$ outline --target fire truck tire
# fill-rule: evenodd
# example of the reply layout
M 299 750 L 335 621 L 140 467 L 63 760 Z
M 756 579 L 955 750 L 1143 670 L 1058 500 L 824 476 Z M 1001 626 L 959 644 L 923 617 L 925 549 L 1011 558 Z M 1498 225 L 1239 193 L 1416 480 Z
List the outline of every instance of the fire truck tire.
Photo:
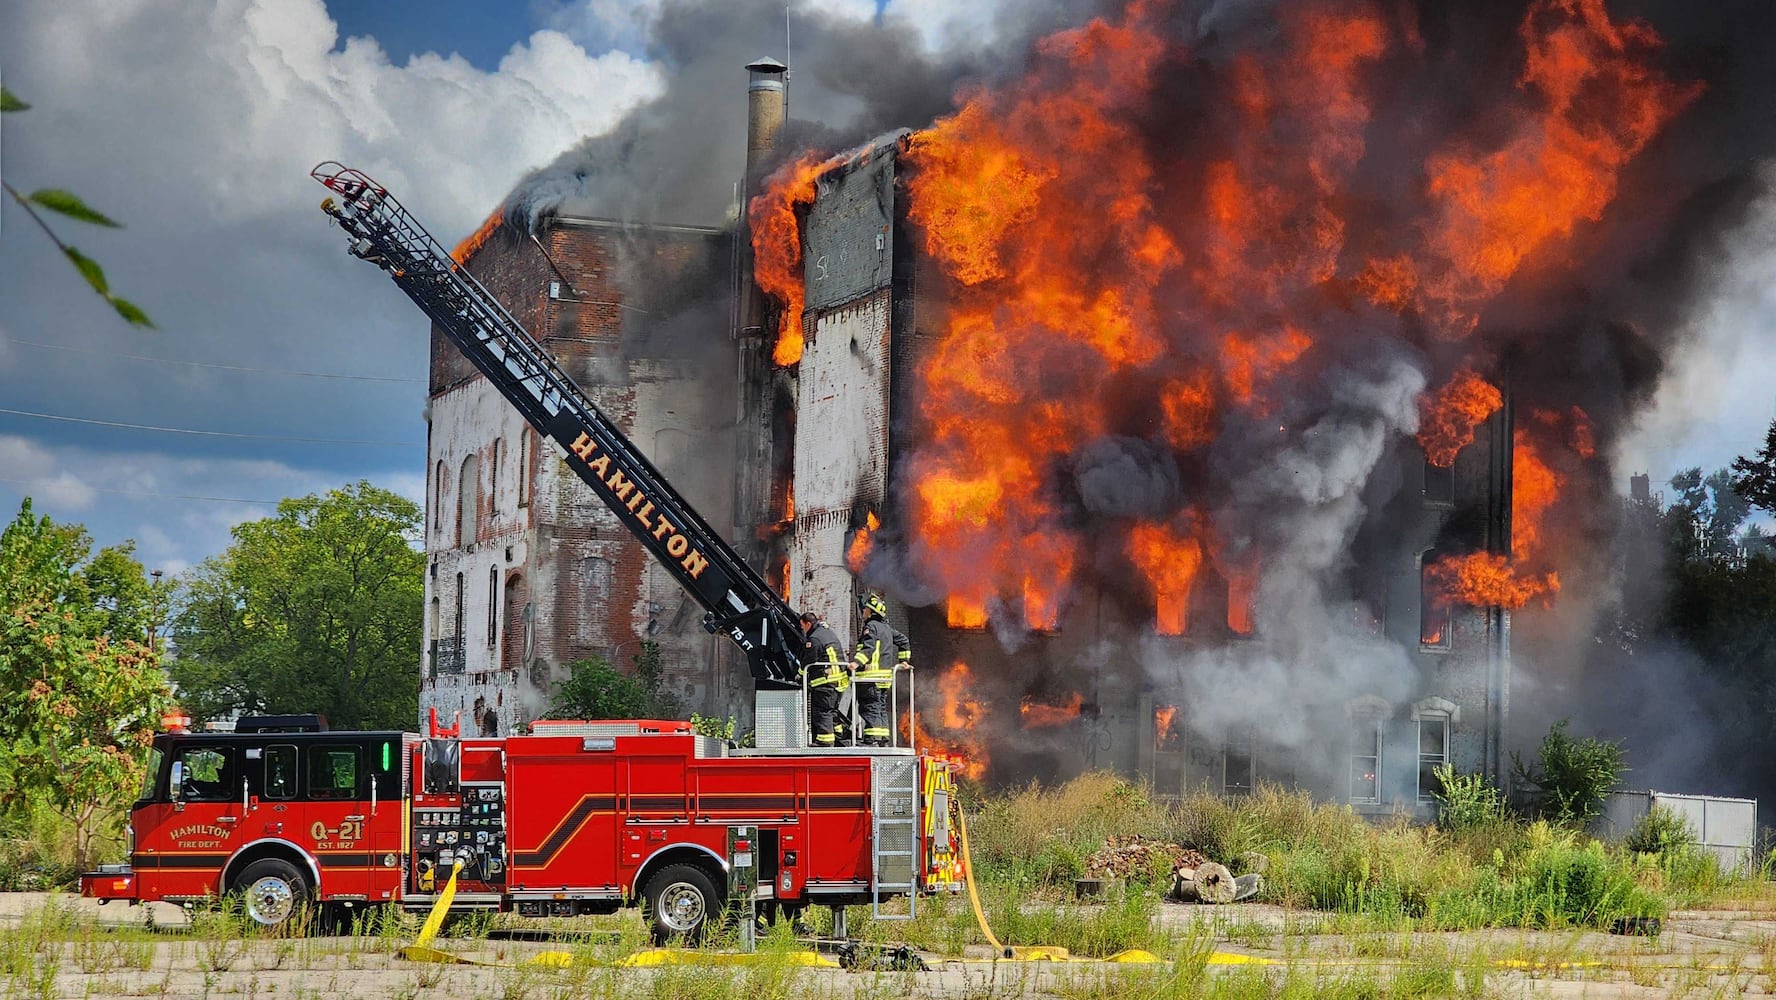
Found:
M 644 890 L 644 912 L 651 924 L 652 939 L 659 946 L 675 939 L 681 939 L 688 943 L 697 943 L 712 920 L 720 919 L 722 903 L 713 881 L 703 869 L 693 864 L 673 864 L 662 869 L 650 878 Z
M 300 869 L 287 861 L 277 858 L 263 858 L 246 866 L 233 880 L 230 891 L 240 894 L 242 904 L 242 912 L 257 925 L 266 928 L 280 927 L 292 921 L 310 902 L 310 890 Z

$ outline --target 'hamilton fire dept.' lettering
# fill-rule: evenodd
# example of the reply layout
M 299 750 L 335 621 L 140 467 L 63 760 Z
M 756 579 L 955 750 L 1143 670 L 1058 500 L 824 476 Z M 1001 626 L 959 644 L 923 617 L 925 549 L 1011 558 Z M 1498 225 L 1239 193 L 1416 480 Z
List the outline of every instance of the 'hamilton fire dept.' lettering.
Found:
M 171 839 L 188 847 L 196 846 L 201 847 L 216 846 L 230 835 L 230 831 L 226 828 L 218 825 L 194 824 L 173 829 L 170 834 Z M 184 843 L 188 838 L 201 837 L 206 839 L 199 843 Z
M 668 554 L 678 561 L 692 579 L 698 579 L 709 564 L 706 556 L 692 546 L 691 541 L 663 516 L 656 512 L 653 504 L 621 470 L 611 468 L 611 458 L 607 453 L 592 457 L 598 450 L 597 442 L 583 430 L 570 446 L 570 450 L 583 461 L 633 517 L 654 539 L 662 541 Z

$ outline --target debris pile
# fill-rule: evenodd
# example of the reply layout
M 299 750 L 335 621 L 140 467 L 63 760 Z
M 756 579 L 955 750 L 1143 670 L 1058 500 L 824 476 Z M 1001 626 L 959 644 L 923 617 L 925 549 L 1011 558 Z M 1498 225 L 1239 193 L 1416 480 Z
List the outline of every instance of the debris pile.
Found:
M 1198 851 L 1167 842 L 1137 835 L 1111 835 L 1103 846 L 1085 861 L 1085 875 L 1091 878 L 1130 878 L 1167 870 L 1175 872 L 1181 868 L 1194 868 L 1208 861 L 1207 857 Z

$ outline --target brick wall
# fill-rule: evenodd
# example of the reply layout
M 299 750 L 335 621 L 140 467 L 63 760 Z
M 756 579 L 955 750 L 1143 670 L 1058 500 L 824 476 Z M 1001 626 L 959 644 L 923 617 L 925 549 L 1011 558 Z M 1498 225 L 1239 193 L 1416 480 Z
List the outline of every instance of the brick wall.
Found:
M 546 710 L 549 691 L 571 661 L 599 655 L 627 670 L 643 639 L 659 642 L 670 683 L 691 709 L 707 710 L 728 691 L 729 657 L 685 610 L 682 592 L 560 458 L 556 445 L 536 433 L 445 338 L 433 331 L 428 462 L 426 676 L 422 679 L 421 722 L 434 705 L 446 726 L 460 711 L 465 730 L 513 733 Z M 470 269 L 712 524 L 730 524 L 732 501 L 732 348 L 725 323 L 689 330 L 687 312 L 726 317 L 725 282 L 709 280 L 710 264 L 725 259 L 725 237 L 707 230 L 629 227 L 592 220 L 555 220 L 541 237 L 548 255 L 507 228 L 497 232 L 470 260 Z M 463 496 L 476 498 L 473 539 L 459 536 Z M 464 493 L 462 474 L 469 457 L 477 485 Z

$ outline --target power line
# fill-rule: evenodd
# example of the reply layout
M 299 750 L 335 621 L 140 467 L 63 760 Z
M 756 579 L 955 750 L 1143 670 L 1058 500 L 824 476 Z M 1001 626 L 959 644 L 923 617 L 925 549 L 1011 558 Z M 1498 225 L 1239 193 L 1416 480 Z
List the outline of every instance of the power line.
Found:
M 0 414 L 6 414 L 44 419 L 120 428 L 204 436 L 237 438 L 311 444 L 389 447 L 424 447 L 424 442 L 404 442 L 328 439 L 321 439 L 156 426 L 41 413 L 0 407 Z
M 282 501 L 179 494 L 102 488 L 80 483 L 78 487 L 99 493 L 135 496 L 263 505 L 276 505 Z M 51 481 L 21 479 L 0 477 L 0 482 L 22 485 L 30 488 L 45 489 L 68 489 L 70 484 Z
M 99 355 L 112 358 L 154 362 L 212 369 L 340 380 L 388 383 L 424 383 L 424 379 L 416 378 L 355 375 L 233 365 L 129 354 L 123 354 L 102 350 L 30 341 L 7 337 L 11 343 L 43 349 Z

